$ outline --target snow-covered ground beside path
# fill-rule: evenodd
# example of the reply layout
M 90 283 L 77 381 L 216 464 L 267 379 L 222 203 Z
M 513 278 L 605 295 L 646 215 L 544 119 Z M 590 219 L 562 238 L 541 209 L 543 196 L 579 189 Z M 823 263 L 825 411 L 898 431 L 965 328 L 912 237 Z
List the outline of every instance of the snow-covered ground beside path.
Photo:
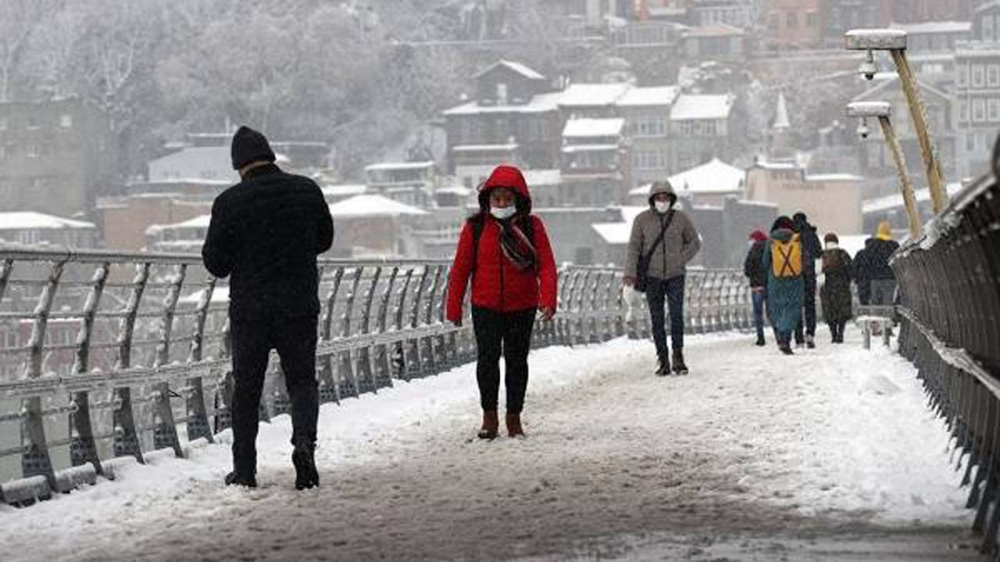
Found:
M 193 448 L 187 460 L 157 454 L 148 465 L 123 467 L 118 479 L 22 510 L 0 506 L 0 542 L 5 548 L 4 560 L 423 560 L 438 559 L 496 560 L 567 552 L 583 542 L 638 533 L 685 532 L 707 536 L 740 534 L 837 533 L 840 525 L 881 525 L 909 529 L 969 526 L 972 514 L 962 507 L 967 496 L 948 457 L 946 429 L 929 411 L 913 367 L 886 349 L 863 350 L 857 340 L 784 358 L 772 347 L 756 349 L 745 334 L 690 337 L 687 352 L 691 376 L 654 378 L 652 343 L 621 340 L 583 348 L 550 348 L 531 353 L 532 374 L 525 414 L 527 440 L 470 441 L 479 424 L 474 365 L 322 409 L 318 459 L 323 486 L 314 491 L 294 492 L 287 415 L 261 427 L 258 490 L 225 489 L 220 483 L 229 466 L 228 432 L 220 436 L 220 444 Z

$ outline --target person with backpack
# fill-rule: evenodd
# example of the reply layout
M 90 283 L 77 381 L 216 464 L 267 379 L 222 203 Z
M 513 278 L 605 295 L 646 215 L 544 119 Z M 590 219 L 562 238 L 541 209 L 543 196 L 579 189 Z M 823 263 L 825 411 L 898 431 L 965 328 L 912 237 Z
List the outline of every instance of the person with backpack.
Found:
M 795 231 L 794 222 L 786 216 L 779 216 L 772 225 L 770 240 L 765 247 L 762 259 L 762 263 L 767 274 L 767 308 L 779 349 L 786 355 L 793 355 L 791 347 L 792 334 L 800 320 L 804 299 L 805 285 L 803 273 L 803 246 L 799 235 Z
M 749 248 L 744 264 L 744 274 L 749 280 L 753 305 L 754 320 L 757 337 L 755 345 L 762 347 L 766 345 L 764 330 L 764 311 L 766 300 L 766 271 L 762 265 L 763 254 L 768 237 L 762 230 L 755 230 L 750 235 L 748 240 Z
M 855 269 L 857 276 L 859 299 L 862 305 L 891 305 L 896 286 L 895 275 L 889 264 L 891 256 L 901 246 L 892 239 L 891 225 L 887 222 L 883 222 L 878 225 L 878 230 L 875 236 L 866 240 L 864 249 L 855 256 Z
M 462 326 L 464 298 L 471 278 L 471 299 L 473 328 L 477 346 L 477 379 L 483 416 L 479 439 L 494 439 L 499 432 L 498 402 L 500 378 L 499 360 L 502 354 L 505 360 L 506 427 L 509 437 L 525 436 L 521 420 L 529 375 L 528 354 L 536 315 L 540 309 L 542 320 L 549 321 L 555 315 L 557 302 L 557 273 L 552 250 L 542 220 L 531 213 L 532 202 L 526 181 L 518 168 L 508 165 L 497 166 L 478 190 L 479 212 L 467 219 L 461 233 L 448 282 L 446 318 L 457 326 Z
M 826 247 L 822 254 L 822 272 L 824 276 L 824 284 L 821 290 L 822 308 L 824 318 L 831 331 L 832 343 L 837 344 L 844 343 L 844 332 L 847 321 L 853 316 L 852 305 L 851 284 L 853 267 L 850 255 L 844 250 L 839 247 L 839 237 L 834 233 L 828 233 L 824 238 Z
M 797 346 L 805 345 L 809 349 L 815 348 L 815 336 L 817 321 L 816 297 L 817 289 L 816 261 L 821 257 L 823 249 L 818 236 L 816 227 L 810 224 L 806 214 L 798 211 L 793 217 L 795 232 L 799 234 L 803 250 L 803 272 L 804 288 L 803 312 L 800 316 L 800 320 L 795 330 L 795 341 Z
M 669 182 L 664 180 L 652 183 L 648 200 L 649 208 L 638 214 L 634 220 L 626 256 L 623 282 L 646 294 L 658 360 L 656 375 L 665 376 L 671 373 L 671 360 L 666 338 L 664 304 L 668 303 L 671 327 L 673 373 L 681 375 L 689 373 L 683 357 L 684 334 L 684 321 L 683 312 L 686 266 L 697 254 L 701 247 L 700 237 L 688 215 L 676 208 L 677 196 Z

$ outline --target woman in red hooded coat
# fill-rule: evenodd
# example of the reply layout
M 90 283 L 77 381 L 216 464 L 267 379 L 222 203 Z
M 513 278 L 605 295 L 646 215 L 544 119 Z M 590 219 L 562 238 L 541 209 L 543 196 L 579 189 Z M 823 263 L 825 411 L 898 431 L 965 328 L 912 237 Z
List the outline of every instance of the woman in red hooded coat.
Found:
M 524 435 L 520 419 L 528 378 L 528 354 L 536 313 L 541 310 L 543 320 L 551 320 L 556 310 L 557 276 L 553 253 L 542 221 L 531 213 L 531 199 L 525 179 L 517 167 L 502 165 L 496 168 L 479 190 L 480 211 L 467 220 L 461 233 L 449 279 L 446 315 L 449 321 L 461 326 L 466 289 L 471 276 L 471 297 L 473 328 L 477 343 L 477 376 L 484 419 L 478 437 L 485 439 L 496 438 L 499 423 L 497 411 L 500 378 L 499 361 L 502 352 L 505 361 L 506 419 L 508 434 L 513 437 Z

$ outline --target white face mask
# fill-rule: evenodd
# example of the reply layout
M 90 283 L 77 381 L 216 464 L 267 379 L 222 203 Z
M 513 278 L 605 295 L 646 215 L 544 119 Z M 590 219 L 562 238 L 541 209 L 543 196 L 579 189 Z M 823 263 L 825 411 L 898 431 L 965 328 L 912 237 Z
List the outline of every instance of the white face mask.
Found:
M 654 206 L 657 212 L 662 214 L 667 212 L 670 207 L 670 202 L 662 201 L 655 201 Z
M 827 242 L 826 245 L 826 249 L 836 249 L 840 246 L 835 242 Z
M 505 220 L 511 218 L 516 212 L 516 206 L 511 205 L 507 207 L 491 207 L 490 212 L 492 216 L 499 220 Z

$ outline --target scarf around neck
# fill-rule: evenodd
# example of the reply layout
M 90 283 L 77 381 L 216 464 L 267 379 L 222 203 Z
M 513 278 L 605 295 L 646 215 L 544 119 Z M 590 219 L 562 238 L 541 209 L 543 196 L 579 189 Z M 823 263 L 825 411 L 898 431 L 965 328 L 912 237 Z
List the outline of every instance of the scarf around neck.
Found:
M 494 218 L 501 229 L 500 238 L 501 250 L 505 258 L 517 269 L 524 270 L 535 267 L 536 261 L 536 250 L 531 241 L 526 235 L 520 225 L 515 224 L 519 215 L 515 215 L 512 219 L 500 220 Z

